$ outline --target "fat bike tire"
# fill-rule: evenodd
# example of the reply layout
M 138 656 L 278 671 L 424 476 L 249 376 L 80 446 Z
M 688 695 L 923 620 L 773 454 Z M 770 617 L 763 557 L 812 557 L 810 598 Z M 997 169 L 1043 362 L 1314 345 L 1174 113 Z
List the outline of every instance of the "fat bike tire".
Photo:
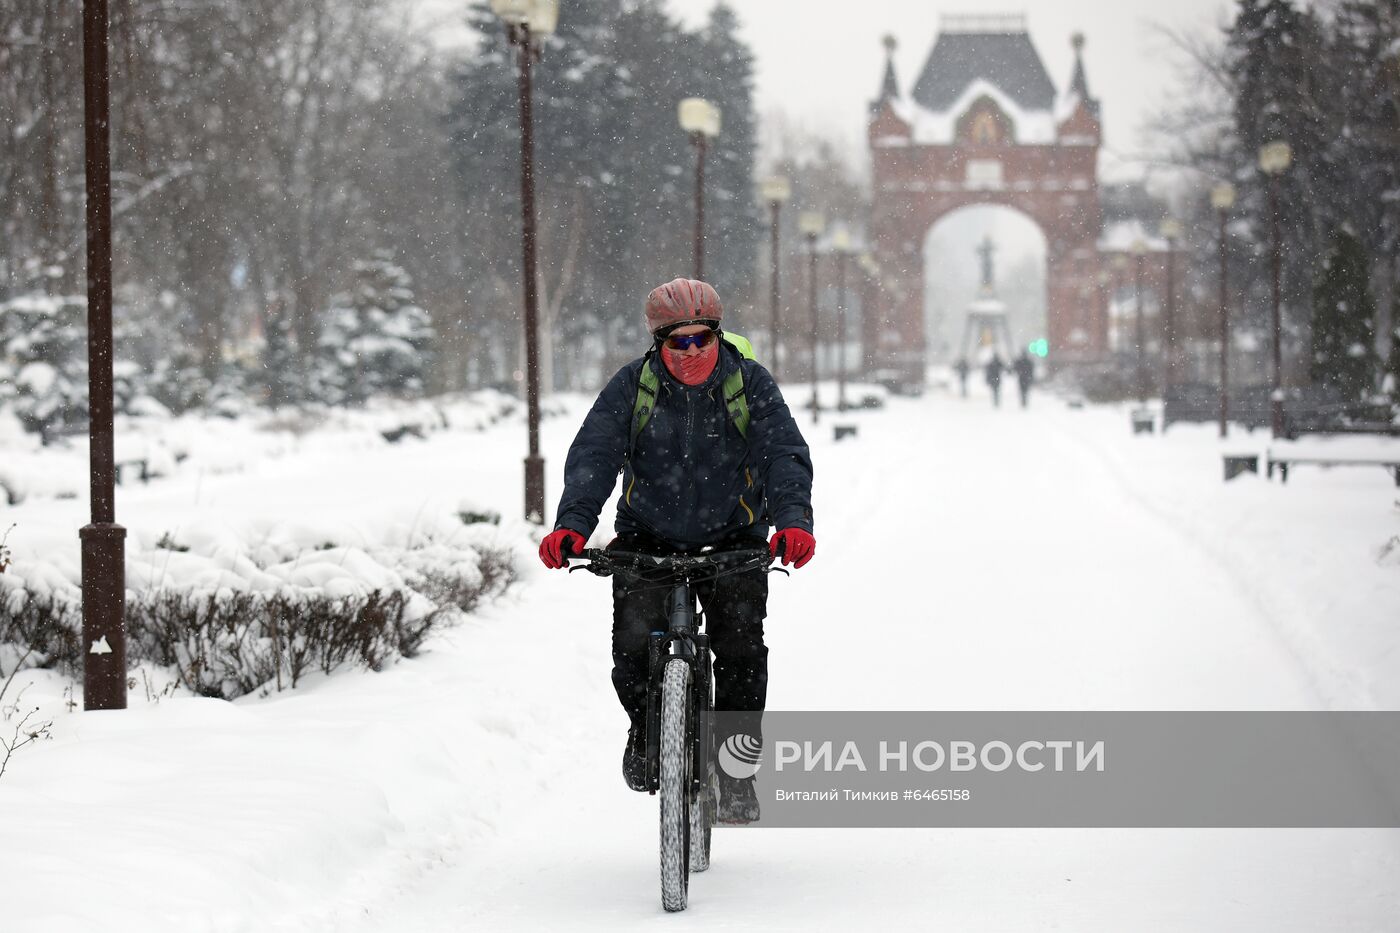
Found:
M 695 873 L 704 872 L 710 867 L 711 855 L 712 829 L 718 819 L 718 778 L 715 769 L 715 755 L 713 746 L 704 750 L 705 773 L 701 776 L 701 788 L 691 804 L 690 847 L 690 872 Z
M 669 912 L 684 911 L 688 905 L 688 880 L 691 851 L 691 792 L 693 761 L 693 748 L 690 741 L 691 718 L 691 666 L 685 659 L 676 658 L 667 662 L 663 672 L 660 725 L 659 795 L 660 799 L 660 877 L 663 908 Z
M 717 798 L 711 783 L 707 781 L 690 807 L 690 845 L 689 868 L 691 873 L 705 872 L 710 866 L 712 828 L 717 819 Z

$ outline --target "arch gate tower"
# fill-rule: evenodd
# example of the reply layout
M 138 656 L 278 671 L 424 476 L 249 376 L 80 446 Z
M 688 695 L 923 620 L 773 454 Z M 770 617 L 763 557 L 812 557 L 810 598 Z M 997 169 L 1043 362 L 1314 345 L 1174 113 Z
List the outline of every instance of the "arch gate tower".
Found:
M 886 37 L 887 62 L 879 98 L 871 105 L 868 132 L 873 174 L 872 242 L 882 271 L 883 301 L 876 314 L 865 315 L 863 341 L 866 371 L 898 372 L 903 379 L 922 380 L 926 357 L 923 250 L 926 234 L 939 219 L 960 207 L 1002 204 L 1032 217 L 1045 235 L 1049 363 L 1056 368 L 1101 358 L 1107 346 L 1105 297 L 1099 284 L 1100 260 L 1098 246 L 1103 221 L 1096 167 L 1101 140 L 1100 106 L 1090 93 L 1083 63 L 1084 36 L 1074 35 L 1075 65 L 1067 90 L 1058 94 L 1028 33 L 1025 16 L 944 16 L 931 52 L 908 98 L 901 94 L 893 63 L 894 37 Z

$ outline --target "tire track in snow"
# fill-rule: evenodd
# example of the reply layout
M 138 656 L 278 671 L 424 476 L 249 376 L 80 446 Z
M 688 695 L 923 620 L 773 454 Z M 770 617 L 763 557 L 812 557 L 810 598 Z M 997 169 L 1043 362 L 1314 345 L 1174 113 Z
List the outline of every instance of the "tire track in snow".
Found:
M 1043 423 L 1041 432 L 1062 450 L 1074 450 L 1081 460 L 1092 463 L 1114 482 L 1121 494 L 1164 529 L 1170 531 L 1188 548 L 1208 559 L 1213 565 L 1223 569 L 1241 598 L 1254 607 L 1253 620 L 1262 635 L 1287 656 L 1297 675 L 1306 685 L 1313 702 L 1306 707 L 1312 709 L 1332 709 L 1334 693 L 1327 688 L 1294 635 L 1275 623 L 1284 614 L 1269 596 L 1270 581 L 1259 579 L 1237 560 L 1230 551 L 1208 536 L 1193 533 L 1183 518 L 1153 501 L 1128 475 L 1123 464 L 1108 450 L 1087 440 L 1065 423 L 1064 413 L 1056 412 L 1055 422 L 1061 428 L 1052 431 Z

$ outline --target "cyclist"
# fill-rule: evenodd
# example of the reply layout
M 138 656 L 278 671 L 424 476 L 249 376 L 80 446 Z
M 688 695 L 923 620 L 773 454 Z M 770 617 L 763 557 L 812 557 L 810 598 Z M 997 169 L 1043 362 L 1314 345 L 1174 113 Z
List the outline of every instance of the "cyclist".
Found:
M 647 354 L 623 367 L 600 394 L 570 447 L 555 528 L 541 543 L 540 558 L 550 568 L 561 567 L 567 554 L 581 552 L 622 472 L 623 495 L 617 504 L 615 548 L 642 553 L 667 554 L 763 547 L 771 524 L 779 530 L 765 543 L 786 564 L 803 567 L 815 552 L 810 492 L 813 472 L 809 450 L 770 373 L 723 337 L 721 300 L 710 284 L 680 277 L 650 292 L 644 314 L 654 344 Z M 763 570 L 752 570 L 696 587 L 714 654 L 715 709 L 753 714 L 739 717 L 742 731 L 757 738 L 766 696 L 768 652 L 763 640 L 768 581 Z M 622 769 L 629 788 L 646 790 L 645 715 L 650 631 L 664 627 L 666 590 L 613 577 L 612 683 L 631 721 Z M 721 773 L 720 819 L 729 823 L 757 820 L 758 806 L 752 779 L 740 780 Z

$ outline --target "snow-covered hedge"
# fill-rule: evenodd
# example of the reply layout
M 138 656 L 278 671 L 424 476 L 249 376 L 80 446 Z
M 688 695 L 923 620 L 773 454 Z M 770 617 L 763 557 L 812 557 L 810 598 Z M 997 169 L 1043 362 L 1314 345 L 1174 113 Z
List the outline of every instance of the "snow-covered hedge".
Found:
M 167 533 L 150 549 L 135 548 L 127 557 L 127 651 L 130 666 L 146 662 L 168 669 L 181 686 L 198 695 L 226 698 L 294 688 L 308 672 L 329 673 L 348 665 L 376 670 L 398 657 L 413 657 L 429 634 L 503 591 L 516 576 L 516 542 L 496 526 L 443 515 L 438 521 L 419 521 L 406 541 L 366 549 L 329 542 L 307 546 L 325 530 L 287 525 L 246 529 L 240 542 L 218 534 L 191 535 L 187 543 Z M 59 669 L 76 677 L 82 661 L 80 592 L 69 569 L 16 556 L 8 571 L 0 575 L 0 671 L 10 672 L 18 665 Z M 474 515 L 481 511 L 464 504 L 461 514 Z

